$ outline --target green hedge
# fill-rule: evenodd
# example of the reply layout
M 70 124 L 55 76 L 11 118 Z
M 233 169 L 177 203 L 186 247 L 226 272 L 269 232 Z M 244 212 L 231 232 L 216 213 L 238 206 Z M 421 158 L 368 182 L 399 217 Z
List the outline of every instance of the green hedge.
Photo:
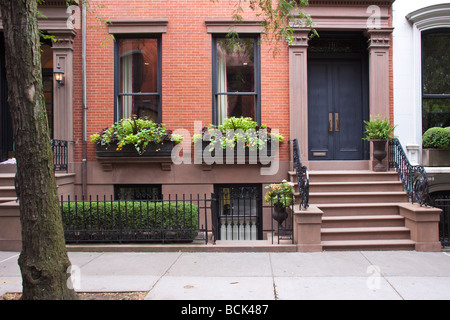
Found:
M 423 135 L 423 148 L 427 148 L 450 149 L 450 127 L 443 128 L 439 127 L 435 127 L 428 129 Z
M 72 230 L 92 231 L 96 232 L 120 229 L 125 232 L 132 230 L 148 231 L 157 230 L 160 236 L 164 237 L 166 233 L 175 231 L 185 239 L 195 237 L 199 228 L 199 207 L 188 202 L 158 202 L 136 201 L 98 201 L 87 202 L 78 201 L 76 202 L 62 202 L 61 208 L 64 227 L 66 232 Z

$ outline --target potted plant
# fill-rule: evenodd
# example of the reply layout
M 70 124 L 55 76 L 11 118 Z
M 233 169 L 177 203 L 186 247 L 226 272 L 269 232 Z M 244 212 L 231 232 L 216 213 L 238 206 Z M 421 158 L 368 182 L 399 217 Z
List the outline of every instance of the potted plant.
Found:
M 372 141 L 373 147 L 373 157 L 379 161 L 374 167 L 374 171 L 380 172 L 387 171 L 387 167 L 381 162 L 387 157 L 386 145 L 387 141 L 393 138 L 392 134 L 395 128 L 388 119 L 380 119 L 380 115 L 376 119 L 370 118 L 370 121 L 364 121 L 365 125 L 365 135 L 364 140 Z
M 149 119 L 133 117 L 127 119 L 123 119 L 113 124 L 111 127 L 104 129 L 100 132 L 91 136 L 91 141 L 97 144 L 97 157 L 126 157 L 149 156 L 170 156 L 174 145 L 182 141 L 182 136 L 178 135 L 173 135 L 171 130 L 166 129 L 164 124 L 156 123 Z
M 450 127 L 443 128 L 439 127 L 432 127 L 427 130 L 423 135 L 422 139 L 423 147 L 422 156 L 423 154 L 423 165 L 430 167 L 443 167 L 450 166 Z
M 274 220 L 281 224 L 287 219 L 288 215 L 286 208 L 290 206 L 294 198 L 294 183 L 284 180 L 278 184 L 271 184 L 265 187 L 268 190 L 265 195 L 265 201 L 273 206 L 274 210 L 272 216 Z
M 251 151 L 258 153 L 263 150 L 267 149 L 267 155 L 271 156 L 271 145 L 273 141 L 282 142 L 284 138 L 281 134 L 274 134 L 271 129 L 264 124 L 260 126 L 249 117 L 230 117 L 225 120 L 224 124 L 217 126 L 211 124 L 203 128 L 200 134 L 195 134 L 193 138 L 193 144 L 202 144 L 202 150 L 208 150 L 214 157 L 216 149 L 220 148 L 224 150 L 224 155 L 228 152 L 233 152 L 235 157 L 239 154 L 243 153 L 247 157 Z M 243 148 L 242 152 L 237 148 Z

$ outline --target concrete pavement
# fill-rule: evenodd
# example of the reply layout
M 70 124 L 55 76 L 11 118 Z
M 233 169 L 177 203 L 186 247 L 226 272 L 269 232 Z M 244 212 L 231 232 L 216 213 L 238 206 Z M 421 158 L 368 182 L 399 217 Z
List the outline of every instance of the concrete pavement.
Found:
M 146 300 L 326 300 L 429 300 L 450 299 L 450 252 L 429 253 L 410 251 L 353 251 L 348 252 L 294 253 L 193 253 L 171 252 L 164 253 L 100 252 L 69 252 L 69 257 L 73 265 L 72 276 L 75 289 L 80 292 L 146 291 Z M 0 252 L 0 295 L 9 292 L 21 292 L 21 276 L 17 261 L 19 252 Z

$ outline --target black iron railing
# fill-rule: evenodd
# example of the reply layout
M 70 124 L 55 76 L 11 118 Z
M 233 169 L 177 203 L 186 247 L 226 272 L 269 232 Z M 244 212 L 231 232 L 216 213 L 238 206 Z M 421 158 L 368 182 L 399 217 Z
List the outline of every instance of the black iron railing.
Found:
M 302 165 L 299 148 L 298 140 L 294 138 L 293 143 L 293 166 L 296 173 L 300 198 L 300 207 L 307 209 L 309 206 L 309 176 L 307 167 Z
M 57 171 L 63 171 L 68 172 L 68 141 L 52 139 L 51 142 L 52 149 L 54 157 L 54 170 Z
M 427 174 L 424 167 L 420 165 L 411 165 L 399 140 L 397 138 L 389 140 L 389 168 L 393 168 L 397 171 L 411 203 L 416 203 L 415 202 L 421 205 L 431 205 L 429 194 L 429 186 Z
M 197 198 L 189 197 L 160 199 L 156 200 L 116 200 L 112 197 L 99 199 L 99 197 L 79 200 L 75 197 L 73 201 L 69 196 L 66 200 L 62 198 L 60 203 L 66 243 L 113 243 L 136 242 L 190 242 L 195 241 L 208 242 L 207 226 L 208 222 L 207 212 L 210 206 L 206 197 L 201 199 L 197 194 Z

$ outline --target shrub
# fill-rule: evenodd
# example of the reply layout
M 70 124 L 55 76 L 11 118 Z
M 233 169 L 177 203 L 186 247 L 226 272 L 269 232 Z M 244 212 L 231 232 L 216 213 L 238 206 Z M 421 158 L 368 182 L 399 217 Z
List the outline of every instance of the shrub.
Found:
M 190 203 L 180 201 L 176 202 L 124 201 L 76 201 L 74 202 L 62 202 L 61 207 L 64 228 L 66 231 L 79 230 L 83 232 L 87 231 L 102 232 L 116 231 L 120 229 L 123 233 L 132 232 L 158 232 L 158 238 L 162 239 L 167 238 L 167 234 L 176 232 L 179 238 L 184 240 L 189 239 L 194 239 L 197 235 L 199 220 L 199 210 L 197 206 Z
M 366 125 L 365 130 L 366 137 L 362 139 L 367 140 L 380 139 L 384 139 L 388 140 L 393 138 L 392 134 L 395 128 L 388 119 L 381 120 L 379 116 L 376 120 L 371 117 L 370 121 L 364 121 L 365 125 Z
M 423 148 L 427 148 L 450 149 L 450 127 L 443 128 L 439 127 L 432 127 L 427 130 L 423 135 Z

